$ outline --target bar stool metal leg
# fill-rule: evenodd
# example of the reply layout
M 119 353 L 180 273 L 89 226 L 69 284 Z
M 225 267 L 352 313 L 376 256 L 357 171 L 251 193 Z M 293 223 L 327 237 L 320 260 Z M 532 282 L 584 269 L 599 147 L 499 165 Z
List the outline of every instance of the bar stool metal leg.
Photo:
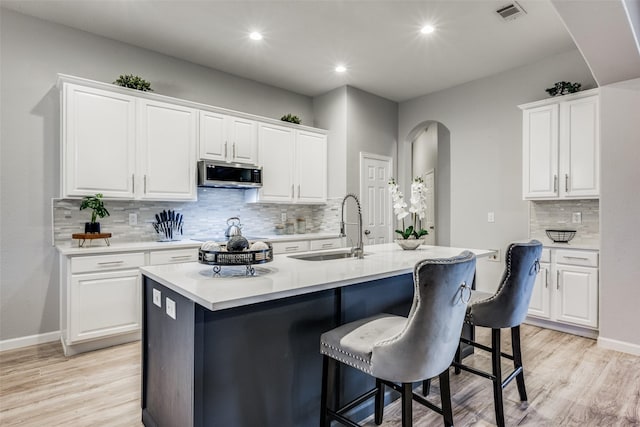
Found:
M 520 331 L 519 325 L 515 327 L 511 328 L 512 346 L 514 366 L 514 370 L 523 367 L 522 361 L 520 339 Z M 522 368 L 519 374 L 516 377 L 516 381 L 519 394 L 521 402 L 527 402 L 527 397 L 524 379 L 524 374 Z
M 501 363 L 500 329 L 492 329 L 492 369 L 493 377 L 494 403 L 496 418 L 496 420 L 498 427 L 505 427 L 503 404 L 502 386 Z
M 320 427 L 329 427 L 331 422 L 331 421 L 327 415 L 327 410 L 329 406 L 334 404 L 334 395 L 336 371 L 336 362 L 333 358 L 323 355 L 323 363 L 321 399 Z
M 402 398 L 402 427 L 412 427 L 412 406 L 413 398 L 412 383 L 402 383 L 401 390 Z

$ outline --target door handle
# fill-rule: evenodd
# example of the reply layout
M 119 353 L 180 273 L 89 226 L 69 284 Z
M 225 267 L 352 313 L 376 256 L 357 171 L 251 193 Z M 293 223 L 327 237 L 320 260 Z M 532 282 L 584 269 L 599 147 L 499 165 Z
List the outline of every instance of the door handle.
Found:
M 364 233 L 367 237 L 368 236 L 371 234 L 371 231 L 367 229 L 367 230 L 364 231 Z

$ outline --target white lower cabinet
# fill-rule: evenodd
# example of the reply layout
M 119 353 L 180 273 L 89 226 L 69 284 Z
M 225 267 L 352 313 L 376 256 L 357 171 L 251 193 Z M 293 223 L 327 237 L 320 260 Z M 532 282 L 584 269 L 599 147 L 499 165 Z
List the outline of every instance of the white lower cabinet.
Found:
M 542 319 L 549 322 L 544 326 L 565 325 L 594 329 L 598 329 L 598 252 L 591 251 L 545 248 L 541 259 L 540 270 L 533 290 L 528 313 L 530 319 Z
M 70 305 L 73 309 L 69 313 L 69 342 L 92 339 L 139 330 L 141 326 L 141 282 L 138 269 L 109 272 L 105 272 L 85 274 L 76 274 L 71 276 L 70 293 Z
M 142 311 L 142 285 L 139 270 L 140 266 L 197 261 L 198 247 L 166 250 L 157 250 L 88 255 L 79 255 L 61 256 L 60 265 L 61 277 L 60 307 L 61 339 L 65 355 L 71 355 L 140 339 Z

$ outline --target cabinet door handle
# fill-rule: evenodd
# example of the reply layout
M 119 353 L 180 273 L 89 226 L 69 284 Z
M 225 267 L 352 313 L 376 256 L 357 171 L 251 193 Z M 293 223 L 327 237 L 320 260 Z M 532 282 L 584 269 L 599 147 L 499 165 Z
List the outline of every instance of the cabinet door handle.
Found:
M 557 290 L 559 290 L 560 278 L 560 272 L 559 270 L 557 271 L 556 286 Z
M 565 192 L 569 192 L 569 175 L 567 174 L 565 174 Z
M 300 198 L 301 190 L 300 185 L 298 185 L 298 198 Z
M 145 173 L 144 178 L 144 194 L 148 193 L 147 192 L 147 177 Z
M 99 265 L 115 265 L 122 264 L 125 262 L 121 260 L 119 261 L 117 261 L 101 262 L 96 263 Z
M 135 176 L 136 175 L 132 174 L 132 193 L 135 193 Z
M 234 141 L 232 148 L 233 159 L 235 160 L 236 156 L 236 144 Z
M 548 288 L 549 276 L 549 270 L 547 269 L 545 269 L 545 288 Z
M 293 199 L 295 195 L 294 190 L 294 186 L 292 183 L 291 187 L 291 191 L 292 197 Z
M 556 175 L 554 175 L 554 178 L 553 191 L 556 192 L 558 191 L 558 176 Z
M 227 158 L 227 141 L 225 141 L 224 148 L 224 157 L 226 161 Z

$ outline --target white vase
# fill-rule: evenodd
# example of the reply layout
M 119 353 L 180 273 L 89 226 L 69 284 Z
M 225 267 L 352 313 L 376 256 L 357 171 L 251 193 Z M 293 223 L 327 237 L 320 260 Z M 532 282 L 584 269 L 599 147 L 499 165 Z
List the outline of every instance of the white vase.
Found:
M 424 239 L 396 239 L 395 242 L 404 250 L 414 250 L 424 243 Z

